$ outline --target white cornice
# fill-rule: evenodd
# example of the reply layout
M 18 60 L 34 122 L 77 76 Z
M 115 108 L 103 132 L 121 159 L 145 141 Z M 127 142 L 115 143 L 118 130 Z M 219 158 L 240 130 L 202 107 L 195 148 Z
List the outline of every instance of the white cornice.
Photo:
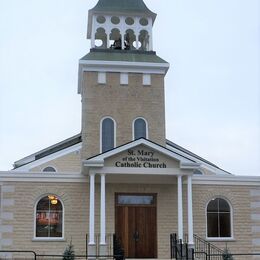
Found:
M 230 175 L 226 176 L 214 175 L 195 176 L 194 174 L 193 179 L 193 184 L 204 185 L 220 185 L 239 186 L 260 186 L 260 177 L 256 176 L 240 176 Z
M 35 173 L 24 172 L 20 171 L 21 172 L 10 171 L 6 171 L 8 172 L 0 172 L 0 176 L 1 182 L 40 182 L 55 183 L 55 182 L 59 183 L 68 182 L 70 183 L 87 182 L 87 180 L 85 176 L 84 176 L 80 173 L 45 173 L 41 172 Z
M 161 74 L 165 75 L 167 72 L 169 68 L 169 63 L 160 63 L 138 62 L 134 62 L 116 61 L 112 61 L 92 60 L 80 60 L 79 63 L 78 87 L 78 91 L 79 95 L 81 92 L 83 81 L 83 72 L 109 72 L 128 73 L 132 73 L 153 74 Z

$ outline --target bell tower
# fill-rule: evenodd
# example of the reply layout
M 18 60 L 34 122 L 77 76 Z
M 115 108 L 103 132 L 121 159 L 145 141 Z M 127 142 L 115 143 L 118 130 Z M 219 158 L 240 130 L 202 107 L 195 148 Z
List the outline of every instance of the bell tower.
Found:
M 82 97 L 82 158 L 87 158 L 106 151 L 141 137 L 151 140 L 165 147 L 165 123 L 164 78 L 169 67 L 168 63 L 156 55 L 153 49 L 153 25 L 157 15 L 149 10 L 142 0 L 99 0 L 96 6 L 89 11 L 87 37 L 91 42 L 90 52 L 79 61 L 79 79 L 78 92 Z

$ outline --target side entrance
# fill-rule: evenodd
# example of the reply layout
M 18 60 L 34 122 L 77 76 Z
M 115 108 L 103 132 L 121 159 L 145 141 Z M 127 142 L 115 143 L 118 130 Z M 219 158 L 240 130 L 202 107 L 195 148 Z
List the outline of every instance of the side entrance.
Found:
M 115 195 L 115 232 L 117 237 L 120 241 L 125 253 L 125 257 L 130 258 L 157 258 L 157 231 L 156 208 L 156 194 L 124 194 L 120 193 Z

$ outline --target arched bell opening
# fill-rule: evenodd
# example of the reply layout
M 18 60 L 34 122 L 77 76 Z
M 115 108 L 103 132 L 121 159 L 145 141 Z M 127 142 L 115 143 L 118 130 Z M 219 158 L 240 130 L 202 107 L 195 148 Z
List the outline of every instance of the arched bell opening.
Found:
M 133 30 L 132 29 L 128 29 L 125 33 L 124 38 L 124 49 L 127 50 L 135 50 L 136 48 L 134 46 L 134 42 L 136 41 L 136 37 Z
M 120 50 L 122 49 L 122 40 L 121 35 L 119 29 L 113 28 L 115 29 L 112 29 L 109 37 L 110 41 L 110 47 L 111 49 Z
M 106 30 L 102 28 L 98 28 L 95 35 L 95 48 L 102 49 L 106 49 L 107 47 L 107 36 L 105 31 Z
M 140 43 L 139 50 L 148 51 L 149 49 L 149 33 L 145 30 L 141 30 L 139 35 L 138 39 Z

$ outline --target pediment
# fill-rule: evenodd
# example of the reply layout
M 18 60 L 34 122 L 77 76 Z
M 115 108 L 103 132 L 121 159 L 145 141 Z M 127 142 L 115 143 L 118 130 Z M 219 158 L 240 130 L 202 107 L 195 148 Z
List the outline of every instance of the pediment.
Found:
M 104 166 L 108 167 L 127 168 L 136 168 L 155 169 L 178 168 L 180 162 L 176 159 L 170 157 L 150 147 L 149 147 L 142 144 L 135 147 L 130 148 L 121 152 L 110 157 L 105 159 Z
M 199 167 L 199 164 L 192 160 L 182 155 L 172 151 L 149 140 L 145 139 L 139 139 L 116 148 L 112 150 L 85 160 L 83 163 L 84 172 L 87 173 L 90 168 L 106 168 L 113 169 L 116 171 L 131 171 L 131 169 L 141 171 L 146 171 L 146 172 L 155 170 L 166 171 L 170 169 L 195 169 Z

